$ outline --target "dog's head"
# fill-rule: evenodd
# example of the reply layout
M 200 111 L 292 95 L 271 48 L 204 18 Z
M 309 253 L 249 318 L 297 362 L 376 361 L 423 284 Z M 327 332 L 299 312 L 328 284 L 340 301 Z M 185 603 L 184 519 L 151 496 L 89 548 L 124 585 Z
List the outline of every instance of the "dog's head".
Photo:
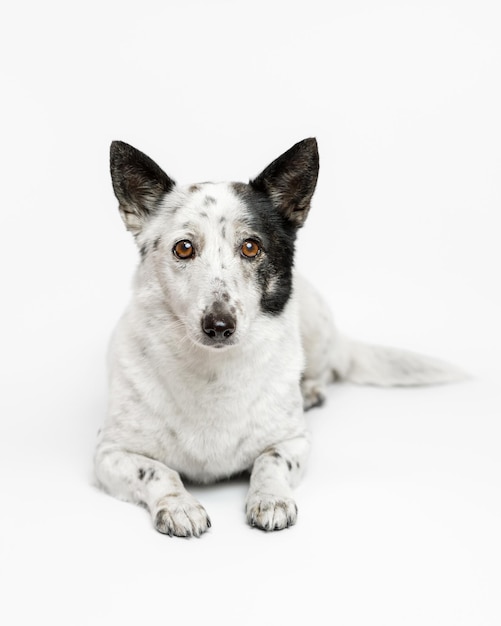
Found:
M 111 176 L 121 215 L 127 229 L 133 233 L 140 250 L 144 272 L 142 279 L 157 282 L 166 306 L 184 332 L 195 344 L 218 349 L 235 345 L 250 332 L 256 319 L 262 316 L 277 316 L 282 312 L 291 295 L 294 246 L 297 230 L 305 221 L 318 176 L 319 160 L 316 139 L 305 139 L 295 145 L 265 168 L 261 174 L 248 183 L 204 183 L 180 187 L 151 159 L 131 146 L 122 142 L 113 142 L 111 146 Z

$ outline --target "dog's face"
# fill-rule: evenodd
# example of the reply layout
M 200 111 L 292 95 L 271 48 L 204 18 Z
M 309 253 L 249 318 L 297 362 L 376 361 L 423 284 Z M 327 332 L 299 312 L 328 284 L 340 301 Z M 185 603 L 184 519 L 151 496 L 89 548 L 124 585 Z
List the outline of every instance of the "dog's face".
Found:
M 127 227 L 135 236 L 149 280 L 155 280 L 161 288 L 165 303 L 188 338 L 196 344 L 219 350 L 236 345 L 252 332 L 253 322 L 261 315 L 275 316 L 281 313 L 291 295 L 294 246 L 297 229 L 303 224 L 309 209 L 318 174 L 318 153 L 315 139 L 307 139 L 297 144 L 272 163 L 256 178 L 248 183 L 204 183 L 183 187 L 178 186 L 148 157 L 130 146 L 121 142 L 113 142 L 111 148 L 111 174 L 122 217 Z

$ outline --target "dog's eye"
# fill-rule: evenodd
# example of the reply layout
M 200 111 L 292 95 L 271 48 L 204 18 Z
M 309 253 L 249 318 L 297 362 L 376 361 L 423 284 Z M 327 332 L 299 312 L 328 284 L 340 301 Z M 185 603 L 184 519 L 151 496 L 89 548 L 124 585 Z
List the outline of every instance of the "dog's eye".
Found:
M 249 239 L 244 241 L 241 248 L 241 253 L 244 257 L 249 258 L 255 258 L 261 251 L 260 245 L 254 240 Z
M 183 260 L 188 259 L 194 256 L 194 248 L 192 243 L 188 240 L 183 240 L 178 242 L 174 245 L 173 252 L 176 257 Z

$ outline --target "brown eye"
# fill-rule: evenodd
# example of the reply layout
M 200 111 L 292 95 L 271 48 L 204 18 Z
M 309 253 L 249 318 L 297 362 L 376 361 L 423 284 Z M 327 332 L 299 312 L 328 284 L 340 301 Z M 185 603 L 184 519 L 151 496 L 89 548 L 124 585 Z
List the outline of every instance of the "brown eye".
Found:
M 261 249 L 259 244 L 255 240 L 249 239 L 244 241 L 241 248 L 241 253 L 244 257 L 249 258 L 254 258 L 260 253 Z
M 183 240 L 176 243 L 173 249 L 174 255 L 178 258 L 184 260 L 191 258 L 194 254 L 194 248 L 192 244 L 189 240 Z

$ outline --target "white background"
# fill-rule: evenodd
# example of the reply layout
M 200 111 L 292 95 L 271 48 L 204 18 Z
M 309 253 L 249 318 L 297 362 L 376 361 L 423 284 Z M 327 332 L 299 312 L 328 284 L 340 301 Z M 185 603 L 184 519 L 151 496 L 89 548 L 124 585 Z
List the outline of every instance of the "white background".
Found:
M 500 391 L 501 9 L 498 1 L 290 1 L 36 2 L 4 3 L 0 14 L 1 112 L 1 276 L 0 615 L 1 624 L 288 624 L 492 626 L 501 624 L 501 395 Z M 127 301 L 137 252 L 119 217 L 108 174 L 108 142 L 121 138 L 147 153 L 180 183 L 208 180 L 247 180 L 295 142 L 310 135 L 319 138 L 321 173 L 311 215 L 300 236 L 297 263 L 332 303 L 339 325 L 355 337 L 436 354 L 469 370 L 475 379 L 459 385 L 413 390 L 383 390 L 340 385 L 331 389 L 326 407 L 307 414 L 314 438 L 308 473 L 296 493 L 300 514 L 296 528 L 270 535 L 246 527 L 243 511 L 246 485 L 240 481 L 192 490 L 212 516 L 213 529 L 200 540 L 170 539 L 155 532 L 145 511 L 102 494 L 91 482 L 94 438 L 106 408 L 105 350 L 111 330 Z

